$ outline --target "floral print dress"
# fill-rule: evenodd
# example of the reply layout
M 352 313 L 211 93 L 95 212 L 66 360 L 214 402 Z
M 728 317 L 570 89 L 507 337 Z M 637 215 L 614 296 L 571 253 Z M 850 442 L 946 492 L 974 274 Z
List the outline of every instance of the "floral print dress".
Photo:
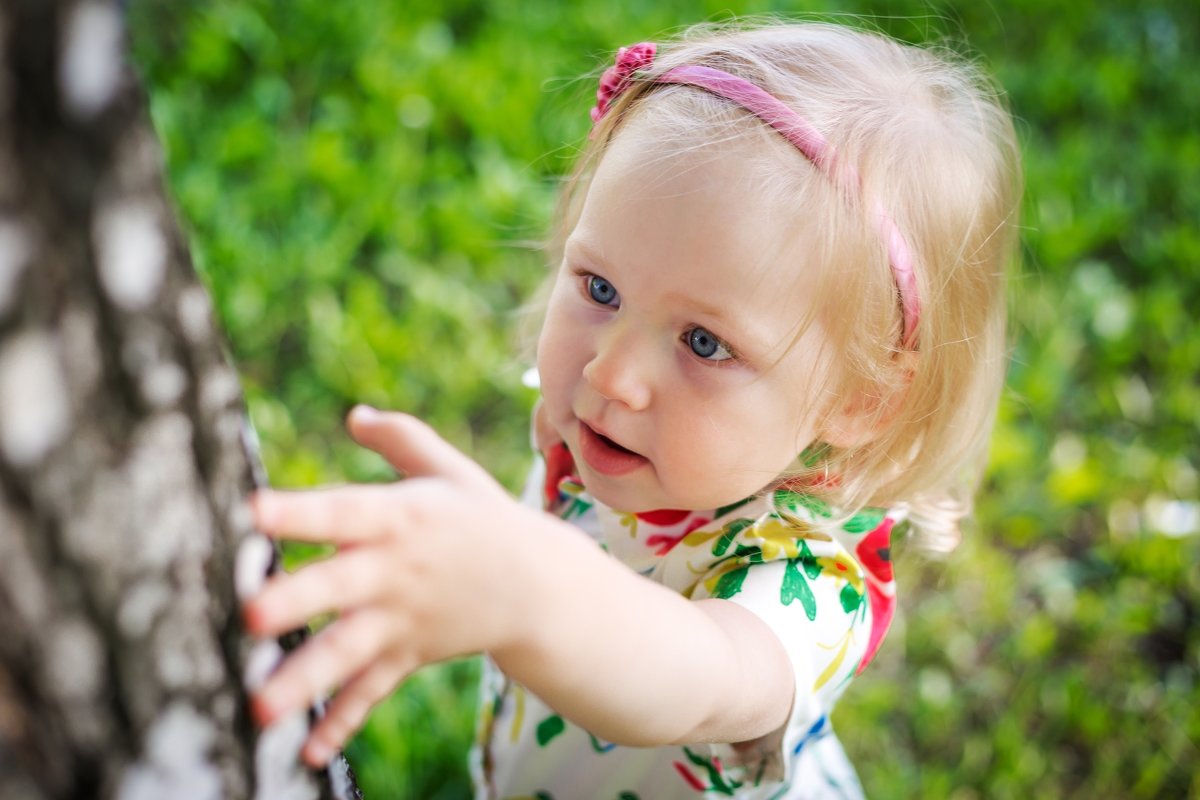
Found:
M 632 569 L 692 599 L 721 598 L 750 609 L 773 629 L 788 652 L 796 680 L 790 719 L 781 730 L 750 745 L 702 744 L 645 748 L 620 746 L 601 740 L 563 718 L 485 659 L 476 745 L 471 756 L 478 800 L 604 798 L 614 800 L 658 800 L 729 797 L 747 800 L 862 797 L 858 780 L 831 728 L 828 717 L 838 696 L 874 655 L 891 621 L 896 601 L 888 544 L 898 515 L 870 508 L 846 520 L 836 516 L 821 500 L 795 491 L 777 491 L 711 511 L 658 511 L 630 514 L 610 510 L 590 497 L 574 475 L 569 452 L 561 445 L 551 449 L 536 470 L 525 498 L 579 526 L 603 548 Z

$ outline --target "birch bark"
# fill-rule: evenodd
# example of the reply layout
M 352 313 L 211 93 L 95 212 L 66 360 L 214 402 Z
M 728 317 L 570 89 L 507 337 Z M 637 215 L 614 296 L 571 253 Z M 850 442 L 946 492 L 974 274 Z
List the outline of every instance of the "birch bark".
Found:
M 110 0 L 1 0 L 0 5 L 0 798 L 184 798 L 350 798 L 358 794 L 343 760 L 331 773 L 311 774 L 297 766 L 296 754 L 309 722 L 299 717 L 260 737 L 249 720 L 245 677 L 272 665 L 274 642 L 256 646 L 244 636 L 237 611 L 237 583 L 256 583 L 273 562 L 271 546 L 252 532 L 244 497 L 256 482 L 256 448 L 249 440 L 240 386 L 164 190 L 161 153 L 148 121 L 143 93 L 127 64 L 120 5 Z

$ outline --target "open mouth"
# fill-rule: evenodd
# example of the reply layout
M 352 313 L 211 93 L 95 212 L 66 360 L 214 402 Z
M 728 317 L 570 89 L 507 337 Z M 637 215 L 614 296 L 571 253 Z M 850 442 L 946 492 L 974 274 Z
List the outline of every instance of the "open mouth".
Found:
M 636 453 L 622 446 L 605 436 L 597 432 L 593 431 L 600 440 L 607 445 L 617 451 L 634 455 L 638 455 Z
M 596 472 L 613 477 L 625 474 L 647 463 L 649 459 L 617 443 L 608 437 L 596 431 L 586 424 L 580 422 L 580 447 L 582 460 Z

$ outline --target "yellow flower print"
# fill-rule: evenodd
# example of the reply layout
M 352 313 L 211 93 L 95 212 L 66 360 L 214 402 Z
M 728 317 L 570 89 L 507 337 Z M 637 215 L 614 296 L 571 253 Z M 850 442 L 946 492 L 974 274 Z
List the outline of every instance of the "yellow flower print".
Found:
M 704 544 L 718 537 L 722 536 L 725 532 L 724 528 L 716 530 L 707 530 L 702 528 L 690 533 L 682 540 L 681 544 L 686 547 L 696 547 Z
M 853 638 L 853 627 L 850 627 L 839 641 L 829 645 L 818 643 L 818 647 L 828 650 L 838 649 L 831 661 L 821 673 L 814 684 L 812 691 L 816 691 L 826 684 L 835 674 L 844 661 Z
M 857 593 L 862 594 L 864 590 L 864 584 L 861 571 L 857 563 L 851 559 L 844 553 L 839 553 L 834 556 L 822 556 L 817 558 L 817 563 L 822 567 L 824 571 L 847 581 Z
M 807 531 L 773 516 L 768 516 L 758 522 L 746 538 L 758 538 L 764 561 L 772 561 L 781 557 L 794 558 L 799 555 L 798 539 L 804 538 Z
M 515 703 L 515 710 L 510 731 L 510 741 L 514 743 L 518 741 L 520 732 L 523 725 L 525 714 L 525 692 L 522 686 L 514 683 L 513 692 Z

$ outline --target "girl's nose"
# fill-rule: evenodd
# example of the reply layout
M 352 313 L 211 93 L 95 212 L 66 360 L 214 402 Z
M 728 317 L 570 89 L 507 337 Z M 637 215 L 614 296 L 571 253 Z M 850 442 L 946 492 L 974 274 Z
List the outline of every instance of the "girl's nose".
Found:
M 652 368 L 650 355 L 644 345 L 639 345 L 633 331 L 614 329 L 597 344 L 596 353 L 583 369 L 583 377 L 593 389 L 607 400 L 619 402 L 636 412 L 648 407 L 652 394 L 649 378 Z

